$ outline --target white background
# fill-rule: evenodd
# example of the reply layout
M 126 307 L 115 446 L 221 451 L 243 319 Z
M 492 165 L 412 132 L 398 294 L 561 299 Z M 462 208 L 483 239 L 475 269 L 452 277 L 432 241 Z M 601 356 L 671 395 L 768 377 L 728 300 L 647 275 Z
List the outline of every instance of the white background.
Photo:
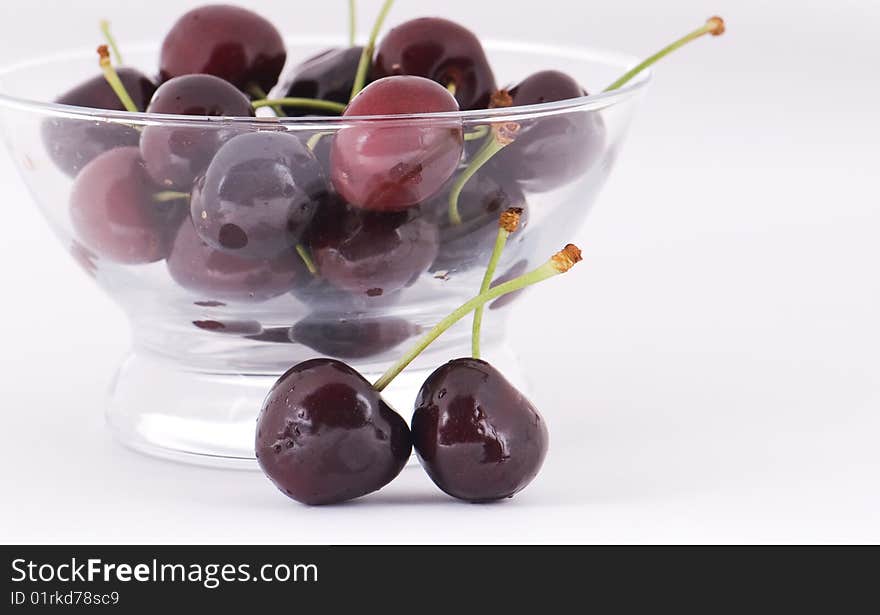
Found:
M 0 320 L 0 537 L 4 542 L 502 542 L 879 542 L 880 512 L 880 200 L 877 181 L 880 162 L 880 3 L 872 1 L 630 0 L 499 2 L 401 0 L 390 21 L 441 11 L 487 36 L 595 46 L 645 55 L 717 12 L 729 21 L 725 38 L 700 41 L 662 65 L 599 207 L 576 238 L 587 259 L 570 277 L 546 285 L 518 307 L 516 342 L 537 386 L 533 398 L 551 423 L 554 443 L 544 472 L 530 488 L 512 501 L 490 506 L 463 505 L 445 498 L 419 470 L 408 470 L 384 491 L 350 505 L 309 510 L 285 499 L 258 473 L 231 473 L 171 464 L 133 454 L 112 441 L 102 422 L 103 395 L 128 339 L 122 313 L 74 266 L 30 202 L 4 151 L 0 156 L 2 309 Z M 0 3 L 0 47 L 3 63 L 42 52 L 95 45 L 95 21 L 108 16 L 121 39 L 157 39 L 189 2 L 122 0 L 37 1 Z M 344 1 L 240 1 L 272 17 L 286 34 L 343 32 Z M 362 0 L 364 22 L 380 3 Z

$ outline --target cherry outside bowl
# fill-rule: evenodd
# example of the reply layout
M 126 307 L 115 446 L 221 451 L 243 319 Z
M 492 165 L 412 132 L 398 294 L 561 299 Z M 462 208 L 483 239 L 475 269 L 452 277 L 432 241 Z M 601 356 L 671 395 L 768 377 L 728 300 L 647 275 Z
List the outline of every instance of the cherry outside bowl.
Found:
M 14 163 L 55 234 L 90 277 L 124 309 L 132 326 L 133 348 L 116 377 L 106 413 L 111 428 L 125 444 L 148 453 L 174 459 L 228 467 L 253 468 L 253 422 L 273 381 L 296 363 L 333 352 L 372 380 L 387 368 L 417 336 L 476 293 L 491 249 L 500 206 L 526 207 L 528 224 L 512 236 L 498 269 L 499 275 L 522 263 L 537 266 L 577 234 L 617 159 L 638 100 L 650 80 L 649 71 L 615 92 L 537 106 L 416 116 L 276 118 L 265 108 L 254 118 L 179 117 L 72 107 L 47 102 L 98 73 L 94 49 L 26 62 L 0 71 L 0 127 Z M 132 134 L 150 125 L 217 133 L 218 138 L 258 131 L 279 131 L 304 142 L 324 132 L 314 155 L 329 179 L 327 147 L 336 132 L 352 127 L 423 127 L 459 122 L 466 134 L 515 121 L 532 136 L 560 134 L 558 153 L 552 141 L 530 146 L 544 157 L 558 156 L 566 170 L 545 181 L 517 175 L 524 156 L 512 156 L 518 165 L 505 165 L 503 156 L 485 167 L 486 177 L 466 191 L 460 210 L 467 224 L 451 231 L 444 191 L 403 212 L 359 211 L 320 190 L 314 220 L 326 220 L 328 211 L 344 211 L 345 228 L 322 228 L 316 249 L 328 275 L 314 278 L 292 247 L 281 254 L 218 252 L 193 232 L 188 199 L 166 201 L 147 212 L 152 195 L 168 188 L 150 185 L 132 157 Z M 632 58 L 611 53 L 504 42 L 485 43 L 499 86 L 512 85 L 532 73 L 552 68 L 573 75 L 589 92 L 598 92 L 636 62 Z M 420 385 L 437 366 L 469 352 L 470 324 L 465 321 L 447 333 L 384 393 L 387 402 L 408 417 Z M 524 386 L 515 358 L 505 343 L 506 320 L 520 297 L 486 313 L 483 354 L 517 386 Z M 53 139 L 62 139 L 69 135 L 95 135 L 95 142 L 83 144 L 83 158 L 102 156 L 102 181 L 73 178 L 53 160 Z M 296 38 L 288 39 L 288 68 L 340 42 L 336 39 Z M 158 46 L 126 44 L 127 65 L 147 72 L 157 65 Z M 143 236 L 143 224 L 151 224 L 150 254 L 119 257 L 119 235 Z M 308 230 L 295 234 L 306 247 L 311 239 Z M 90 202 L 100 203 L 101 212 L 88 211 Z M 72 214 L 71 195 L 75 190 L 78 205 Z M 462 165 L 475 149 L 468 143 Z M 106 153 L 116 147 L 125 148 L 123 155 Z

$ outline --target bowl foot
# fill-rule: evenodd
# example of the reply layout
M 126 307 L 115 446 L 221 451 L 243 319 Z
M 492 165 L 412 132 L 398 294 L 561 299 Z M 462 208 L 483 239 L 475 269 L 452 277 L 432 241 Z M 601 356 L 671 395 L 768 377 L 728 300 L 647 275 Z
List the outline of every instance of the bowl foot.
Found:
M 251 374 L 215 373 L 184 369 L 180 364 L 146 352 L 139 351 L 130 355 L 122 364 L 112 387 L 106 416 L 109 426 L 117 439 L 126 446 L 142 453 L 174 461 L 226 469 L 258 470 L 254 454 L 254 436 L 255 422 L 265 396 L 280 374 Z M 409 420 L 416 395 L 423 382 L 440 363 L 454 357 L 442 357 L 431 367 L 412 367 L 401 374 L 383 394 L 388 403 Z M 522 387 L 524 379 L 514 354 L 503 345 L 486 348 L 486 356 L 513 382 Z M 372 382 L 381 374 L 365 369 L 361 372 Z M 414 456 L 410 463 L 417 463 Z

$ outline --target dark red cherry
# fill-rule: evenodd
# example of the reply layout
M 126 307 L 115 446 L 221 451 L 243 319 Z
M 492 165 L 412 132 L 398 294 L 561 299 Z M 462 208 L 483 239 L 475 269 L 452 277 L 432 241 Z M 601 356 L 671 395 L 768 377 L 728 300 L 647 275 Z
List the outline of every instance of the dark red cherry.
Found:
M 494 168 L 516 179 L 527 192 L 543 192 L 556 189 L 580 178 L 597 163 L 605 148 L 606 128 L 599 111 L 571 111 L 522 121 L 521 129 L 515 141 L 494 157 L 492 163 Z M 509 91 L 514 106 L 534 105 L 583 97 L 588 94 L 573 78 L 559 71 L 543 71 L 530 76 Z
M 506 251 L 511 252 L 522 239 L 528 222 L 528 210 L 524 195 L 516 183 L 507 179 L 503 184 L 491 173 L 483 171 L 476 174 L 465 186 L 461 193 L 458 204 L 458 210 L 462 220 L 459 224 L 452 223 L 449 217 L 448 190 L 443 191 L 440 195 L 424 206 L 436 218 L 439 231 L 440 245 L 438 254 L 431 271 L 461 271 L 474 266 L 486 267 L 498 233 L 500 214 L 508 208 L 522 208 L 519 230 L 510 237 Z
M 309 233 L 311 252 L 320 276 L 333 285 L 353 294 L 376 298 L 393 293 L 414 283 L 430 266 L 436 257 L 438 248 L 438 235 L 436 226 L 420 215 L 417 207 L 407 211 L 382 213 L 362 210 L 336 201 L 321 208 Z
M 215 4 L 195 8 L 184 14 L 173 26 L 163 41 L 160 57 L 160 73 L 163 81 L 183 75 L 203 73 L 218 76 L 244 91 L 255 85 L 267 92 L 275 85 L 285 63 L 286 53 L 281 35 L 269 21 L 253 12 L 236 6 Z
M 346 364 L 330 359 L 315 359 L 296 365 L 281 377 L 268 394 L 257 422 L 255 445 L 257 459 L 264 473 L 283 492 L 296 501 L 311 505 L 334 504 L 362 496 L 382 488 L 399 474 L 411 454 L 410 433 L 405 421 L 388 405 L 366 379 Z
M 549 436 L 545 422 L 534 406 L 493 367 L 484 361 L 470 358 L 454 360 L 437 369 L 424 383 L 418 395 L 412 422 L 413 443 L 421 463 L 431 478 L 442 490 L 456 498 L 474 502 L 492 501 L 513 496 L 527 486 L 538 474 L 548 450 Z
M 456 98 L 462 110 L 483 109 L 487 108 L 491 96 L 497 89 L 494 75 L 480 41 L 471 31 L 456 23 L 441 18 L 419 18 L 404 23 L 389 31 L 379 45 L 373 69 L 374 78 L 379 78 L 395 75 L 410 75 L 428 78 L 444 86 L 454 85 Z
M 157 203 L 152 198 L 158 189 L 149 177 L 137 147 L 124 147 L 110 150 L 98 156 L 82 169 L 73 184 L 70 200 L 70 214 L 73 227 L 79 243 L 103 259 L 124 264 L 143 264 L 162 260 L 167 254 L 172 230 L 180 220 L 176 203 Z
M 334 134 L 331 155 L 332 179 L 337 192 L 349 202 L 362 208 L 380 211 L 397 211 L 416 205 L 437 193 L 454 172 L 461 158 L 463 149 L 463 132 L 461 120 L 454 118 L 421 118 L 397 121 L 393 119 L 354 121 Z M 353 100 L 345 112 L 345 117 L 448 112 L 458 111 L 458 105 L 450 93 L 435 82 L 419 77 L 390 77 L 371 83 Z
M 539 72 L 531 75 L 513 87 L 509 89 L 509 93 L 513 100 L 513 106 L 521 106 L 553 102 L 584 97 L 588 95 L 586 90 L 573 78 L 567 74 L 560 71 L 549 70 Z
M 284 87 L 285 97 L 306 98 L 331 101 L 345 104 L 349 102 L 363 47 L 349 47 L 328 49 L 298 65 L 286 80 L 287 85 Z M 288 116 L 312 115 L 338 115 L 333 113 L 299 107 L 282 107 Z
M 302 264 L 294 249 L 284 252 L 272 259 L 253 259 L 215 249 L 204 242 L 199 236 L 189 220 L 183 220 L 167 259 L 167 264 L 170 275 L 180 286 L 209 299 L 248 302 L 264 301 L 288 292 L 294 287 L 298 276 L 302 274 Z
M 189 191 L 195 178 L 204 173 L 211 160 L 221 146 L 242 129 L 231 125 L 218 124 L 205 127 L 170 125 L 149 125 L 144 128 L 140 143 L 142 156 L 151 175 L 157 184 L 165 188 Z M 217 77 L 199 74 L 175 77 L 159 87 L 146 110 L 151 113 L 177 115 L 221 117 L 253 117 L 255 113 L 248 98 L 232 85 Z
M 404 319 L 393 317 L 372 317 L 361 314 L 338 314 L 320 312 L 313 314 L 298 322 L 291 328 L 290 338 L 326 356 L 344 359 L 362 359 L 378 355 L 391 350 L 420 332 L 420 328 Z
M 141 134 L 133 127 L 95 120 L 52 117 L 43 122 L 41 130 L 43 142 L 51 159 L 59 169 L 73 177 L 87 164 L 99 155 L 113 148 L 137 145 Z M 118 111 L 126 110 L 102 75 L 97 75 L 57 98 L 56 103 L 75 106 Z M 156 89 L 155 84 L 141 72 L 130 68 L 121 68 L 116 71 L 138 109 L 145 110 Z
M 253 132 L 234 137 L 217 152 L 204 177 L 194 188 L 191 201 L 191 215 L 200 236 L 212 247 L 232 253 L 262 258 L 270 258 L 294 248 L 311 220 L 319 204 L 328 197 L 328 187 L 320 165 L 311 152 L 296 136 L 282 132 Z

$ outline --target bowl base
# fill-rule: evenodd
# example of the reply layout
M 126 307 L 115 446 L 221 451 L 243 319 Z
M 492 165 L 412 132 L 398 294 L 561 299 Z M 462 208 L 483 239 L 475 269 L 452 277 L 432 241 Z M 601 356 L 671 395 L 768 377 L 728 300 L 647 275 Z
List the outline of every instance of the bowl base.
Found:
M 146 352 L 138 351 L 130 355 L 121 366 L 112 387 L 106 418 L 111 431 L 122 444 L 141 453 L 174 461 L 225 469 L 258 470 L 254 454 L 255 423 L 265 396 L 280 374 L 250 374 L 216 373 L 183 369 L 180 364 Z M 436 366 L 453 357 L 443 357 L 431 368 L 411 368 L 402 373 L 383 394 L 387 402 L 408 420 L 419 388 Z M 525 393 L 523 375 L 515 355 L 506 346 L 495 344 L 485 350 L 485 356 Z M 361 371 L 368 380 L 374 381 L 382 374 Z

